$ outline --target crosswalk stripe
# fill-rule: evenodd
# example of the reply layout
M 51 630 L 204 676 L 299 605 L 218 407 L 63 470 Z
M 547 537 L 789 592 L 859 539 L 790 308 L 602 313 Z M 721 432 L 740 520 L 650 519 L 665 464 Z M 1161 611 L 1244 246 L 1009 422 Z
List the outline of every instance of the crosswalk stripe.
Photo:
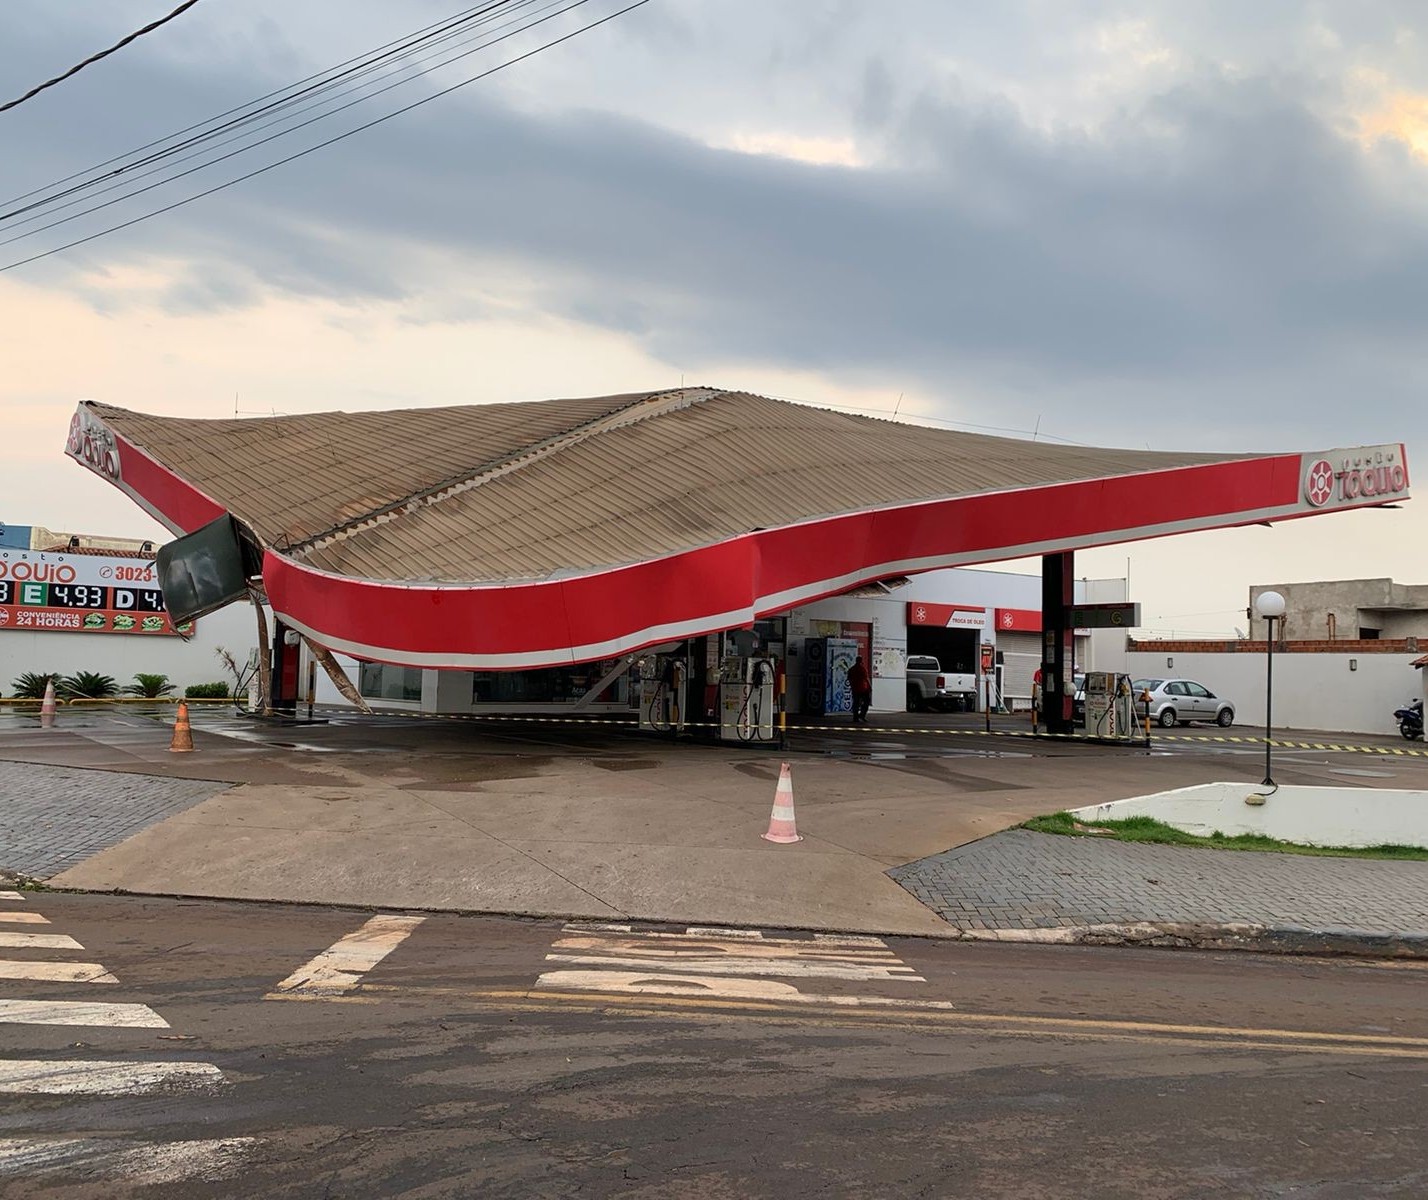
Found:
M 535 991 L 546 990 L 713 997 L 786 1001 L 798 1003 L 852 1007 L 884 1007 L 952 1010 L 955 1006 L 949 1001 L 907 999 L 802 992 L 794 985 L 772 980 L 729 978 L 724 979 L 674 974 L 600 971 L 557 970 L 541 974 L 535 986 Z
M 23 901 L 22 893 L 11 890 L 0 891 L 0 900 L 13 901 Z
M 279 983 L 265 998 L 280 998 L 297 994 L 320 996 L 336 995 L 354 988 L 365 974 L 385 958 L 424 921 L 425 917 L 379 914 L 320 954 Z
M 812 942 L 754 943 L 732 944 L 706 939 L 690 939 L 651 945 L 638 938 L 572 936 L 555 940 L 552 950 L 607 952 L 631 952 L 654 957 L 726 957 L 740 959 L 796 959 L 819 962 L 876 963 L 896 963 L 900 961 L 892 951 L 867 948 L 843 948 Z
M 224 1082 L 222 1072 L 212 1064 L 200 1062 L 162 1062 L 17 1060 L 0 1059 L 0 1094 L 93 1095 L 135 1095 L 170 1088 L 212 1088 Z
M 844 946 L 851 948 L 878 949 L 891 953 L 882 939 L 873 936 L 855 935 L 814 934 L 812 939 L 770 937 L 757 930 L 743 931 L 740 936 L 766 946 L 812 947 L 815 943 L 818 947 Z M 634 932 L 630 925 L 618 924 L 573 922 L 562 927 L 564 933 L 583 934 L 608 932 L 624 934 L 645 941 L 710 941 L 715 935 L 699 927 L 691 927 L 684 933 L 660 930 Z
M 866 981 L 876 980 L 889 981 L 926 982 L 923 978 L 902 965 L 863 963 L 830 963 L 793 960 L 758 960 L 749 958 L 680 956 L 676 958 L 630 957 L 615 955 L 550 953 L 545 960 L 549 962 L 566 962 L 585 966 L 607 964 L 611 966 L 650 971 L 675 970 L 697 974 L 736 975 L 772 975 L 833 978 Z
M 57 949 L 74 950 L 83 950 L 83 946 L 73 938 L 62 934 L 17 932 L 0 929 L 0 947 L 9 948 Z
M 40 1000 L 0 1000 L 0 1024 L 20 1024 L 150 1028 L 169 1028 L 169 1023 L 149 1006 L 136 1003 L 106 1003 Z
M 109 1180 L 118 1178 L 130 1183 L 152 1185 L 195 1179 L 218 1180 L 232 1175 L 241 1165 L 243 1155 L 258 1139 L 248 1137 L 151 1143 L 131 1139 L 81 1138 L 20 1138 L 0 1139 L 0 1175 L 77 1174 Z
M 7 923 L 32 924 L 49 924 L 48 919 L 40 914 L 26 911 L 5 911 L 0 913 L 0 922 Z
M 117 983 L 118 979 L 99 964 L 89 963 L 64 963 L 12 960 L 0 960 L 0 979 L 25 979 L 55 982 L 86 983 Z

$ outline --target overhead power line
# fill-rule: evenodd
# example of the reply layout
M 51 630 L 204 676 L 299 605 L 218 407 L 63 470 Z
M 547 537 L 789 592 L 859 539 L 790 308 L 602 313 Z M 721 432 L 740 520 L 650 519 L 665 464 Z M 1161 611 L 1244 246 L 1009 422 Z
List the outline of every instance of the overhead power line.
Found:
M 52 204 L 56 201 L 92 189 L 97 184 L 177 154 L 231 130 L 243 128 L 263 116 L 289 109 L 304 100 L 334 90 L 340 91 L 353 80 L 412 54 L 428 45 L 438 43 L 494 19 L 497 11 L 509 8 L 514 0 L 488 0 L 484 2 L 293 83 L 121 154 L 0 203 L 0 222 Z M 534 0 L 520 0 L 519 7 Z
M 63 73 L 32 88 L 22 96 L 0 105 L 0 113 L 14 108 L 49 88 L 57 85 L 87 67 L 116 52 L 137 39 L 159 28 L 195 5 L 199 0 L 186 0 L 171 12 L 126 36 L 114 45 L 87 58 Z
M 406 113 L 588 32 L 646 4 L 650 0 L 635 0 L 613 12 L 444 88 L 305 148 L 198 192 L 87 235 L 1 266 L 0 272 L 8 271 L 88 243 L 107 235 L 136 225 L 231 187 L 344 140 Z M 541 24 L 583 5 L 590 0 L 573 0 L 565 8 L 530 21 L 519 29 L 493 40 L 500 41 Z M 120 197 L 101 206 L 119 203 L 130 197 Z M 239 152 L 232 152 L 221 157 L 228 158 Z M 199 168 L 181 173 L 186 175 Z M 141 191 L 151 190 L 152 184 Z
M 288 135 L 422 77 L 441 67 L 447 66 L 541 23 L 541 21 L 530 21 L 525 25 L 509 33 L 482 41 L 485 36 L 484 32 L 475 37 L 456 42 L 456 46 L 469 46 L 473 40 L 480 44 L 451 56 L 433 66 L 409 75 L 362 95 L 362 88 L 350 88 L 338 91 L 333 99 L 342 95 L 356 93 L 356 98 L 323 111 L 271 134 L 226 153 L 210 156 L 187 170 L 171 171 L 164 165 L 153 166 L 149 169 L 115 179 L 122 172 L 167 158 L 181 150 L 207 140 L 217 133 L 234 126 L 252 127 L 250 132 L 236 132 L 213 143 L 210 149 L 216 149 L 242 140 L 321 106 L 330 101 L 319 101 L 292 106 L 290 114 L 261 121 L 254 120 L 263 110 L 258 111 L 238 120 L 228 122 L 216 130 L 188 139 L 183 143 L 122 167 L 101 177 L 7 212 L 0 212 L 0 225 L 11 221 L 11 228 L 30 224 L 51 214 L 75 207 L 89 199 L 105 195 L 137 181 L 157 175 L 163 175 L 156 182 L 124 192 L 124 194 L 83 209 L 67 217 L 60 218 L 0 241 L 0 246 L 6 245 L 73 221 L 134 197 L 146 193 Z M 538 0 L 499 0 L 487 8 L 505 10 L 509 5 L 514 11 L 537 4 Z M 535 9 L 536 14 L 547 12 L 565 2 L 565 12 L 589 0 L 547 0 L 543 6 Z M 170 166 L 177 166 L 206 156 L 204 150 L 177 157 Z M 488 16 L 463 29 L 488 25 L 494 21 L 494 16 Z M 378 80 L 399 76 L 404 68 L 399 69 L 378 76 Z M 491 27 L 496 30 L 507 28 L 513 21 L 495 25 Z M 414 63 L 429 62 L 432 56 L 413 59 Z M 357 72 L 352 78 L 368 73 L 371 68 L 367 67 Z M 77 196 L 65 203 L 56 203 L 68 195 Z M 447 32 L 442 40 L 448 40 L 455 35 Z M 296 96 L 281 103 L 290 106 Z M 28 212 L 34 213 L 19 220 L 14 219 Z M 115 180 L 102 187 L 106 180 Z M 307 93 L 313 89 L 302 89 Z M 562 15 L 559 11 L 552 16 Z

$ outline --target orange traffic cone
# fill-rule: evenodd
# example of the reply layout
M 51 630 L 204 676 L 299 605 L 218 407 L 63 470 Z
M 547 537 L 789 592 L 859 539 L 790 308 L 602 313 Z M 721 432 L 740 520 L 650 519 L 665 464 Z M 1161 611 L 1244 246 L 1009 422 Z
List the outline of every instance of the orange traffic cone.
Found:
M 191 752 L 195 750 L 186 701 L 181 700 L 178 705 L 171 744 L 169 748 L 170 752 Z
M 793 843 L 802 840 L 796 830 L 794 804 L 790 766 L 786 761 L 782 766 L 772 809 L 768 831 L 761 837 L 771 842 L 783 844 Z
M 47 680 L 40 711 L 40 724 L 42 728 L 52 728 L 55 722 L 56 710 L 56 698 L 53 678 Z

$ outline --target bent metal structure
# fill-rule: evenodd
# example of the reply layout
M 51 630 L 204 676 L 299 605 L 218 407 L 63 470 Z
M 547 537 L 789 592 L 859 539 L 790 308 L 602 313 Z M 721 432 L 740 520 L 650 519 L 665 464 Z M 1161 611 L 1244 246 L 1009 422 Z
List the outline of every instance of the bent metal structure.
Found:
M 873 581 L 939 568 L 1048 555 L 1044 589 L 1053 602 L 1076 549 L 1183 532 L 1278 521 L 1401 500 L 1410 484 L 1402 445 L 1269 454 L 1148 452 L 1050 444 L 902 424 L 710 387 L 537 402 L 230 420 L 160 417 L 84 401 L 74 417 L 67 451 L 178 534 L 230 513 L 262 554 L 262 586 L 278 619 L 321 645 L 362 658 L 418 667 L 500 669 L 583 662 L 726 629 Z

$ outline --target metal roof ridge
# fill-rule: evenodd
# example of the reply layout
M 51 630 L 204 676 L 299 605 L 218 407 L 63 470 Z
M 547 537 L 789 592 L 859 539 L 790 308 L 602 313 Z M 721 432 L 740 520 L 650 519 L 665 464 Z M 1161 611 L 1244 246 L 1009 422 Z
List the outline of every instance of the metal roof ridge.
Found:
M 296 542 L 279 547 L 285 554 L 302 553 L 327 547 L 362 531 L 394 520 L 423 506 L 432 505 L 528 466 L 601 434 L 729 394 L 728 390 L 703 387 L 680 388 L 646 394 L 611 412 L 444 479 Z

